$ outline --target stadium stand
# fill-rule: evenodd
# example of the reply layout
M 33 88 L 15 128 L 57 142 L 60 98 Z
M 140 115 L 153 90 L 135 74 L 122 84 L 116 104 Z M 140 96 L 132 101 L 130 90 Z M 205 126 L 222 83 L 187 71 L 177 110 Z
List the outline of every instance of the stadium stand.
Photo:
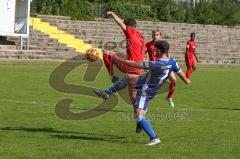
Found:
M 116 42 L 118 51 L 125 53 L 125 46 L 124 37 L 122 32 L 113 20 L 105 19 L 96 19 L 96 21 L 75 21 L 70 18 L 71 17 L 40 15 L 31 19 L 30 34 L 30 43 L 28 51 L 21 51 L 13 49 L 0 49 L 0 58 L 13 58 L 36 59 L 66 59 L 84 52 L 89 48 L 93 47 L 102 48 L 108 41 Z M 201 63 L 227 63 L 240 64 L 240 27 L 231 27 L 215 25 L 204 25 L 196 24 L 176 23 L 158 22 L 142 21 L 138 21 L 138 27 L 143 33 L 143 34 L 148 42 L 151 38 L 151 31 L 158 28 L 163 34 L 163 38 L 169 42 L 171 46 L 170 51 L 172 56 L 180 62 L 184 62 L 184 54 L 187 38 L 188 40 L 190 32 L 196 32 L 197 36 L 196 40 L 198 44 L 197 51 L 200 56 Z M 18 42 L 15 38 L 16 46 Z M 11 40 L 15 40 L 10 38 L 9 38 Z

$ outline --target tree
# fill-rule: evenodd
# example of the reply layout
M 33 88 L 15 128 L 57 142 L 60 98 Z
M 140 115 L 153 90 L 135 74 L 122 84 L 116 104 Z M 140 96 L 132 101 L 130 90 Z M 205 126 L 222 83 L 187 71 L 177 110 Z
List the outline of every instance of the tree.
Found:
M 34 14 L 48 14 L 52 15 L 50 14 L 56 15 L 54 14 L 59 14 L 59 9 L 62 3 L 62 0 L 43 0 L 39 1 L 37 0 L 33 0 L 31 3 L 31 13 Z
M 172 0 L 152 0 L 152 7 L 155 12 L 156 16 L 155 16 L 158 20 L 165 21 L 180 22 L 184 21 L 185 17 L 185 15 L 183 5 L 178 5 Z
M 93 20 L 94 18 L 94 9 L 93 4 L 89 2 L 86 0 L 64 0 L 61 6 L 60 10 L 60 14 L 66 16 L 71 16 L 72 19 L 77 20 Z
M 193 0 L 191 0 L 190 3 L 186 4 L 185 9 L 186 7 L 185 14 L 185 18 L 184 22 L 191 23 L 196 23 L 195 15 L 194 14 L 194 10 L 195 12 L 194 7 Z
M 214 10 L 220 15 L 220 19 L 218 20 L 217 24 L 230 25 L 239 25 L 240 23 L 240 2 L 236 0 L 213 0 Z
M 218 21 L 221 16 L 222 15 L 218 15 L 218 14 L 214 8 L 213 2 L 211 1 L 206 0 L 202 0 L 198 3 L 197 3 L 195 8 L 194 15 L 196 22 L 202 24 L 217 24 Z
M 120 16 L 123 18 L 130 17 L 132 17 L 141 20 L 149 20 L 154 18 L 154 15 L 152 9 L 151 11 L 151 6 L 147 5 L 144 4 L 144 0 L 135 0 L 127 1 L 127 2 L 123 0 L 109 0 L 108 3 L 106 10 L 110 10 L 115 12 Z

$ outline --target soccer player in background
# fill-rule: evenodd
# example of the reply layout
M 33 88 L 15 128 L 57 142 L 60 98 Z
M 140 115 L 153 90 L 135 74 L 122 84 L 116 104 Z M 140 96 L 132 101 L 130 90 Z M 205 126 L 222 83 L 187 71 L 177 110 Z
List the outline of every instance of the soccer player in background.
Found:
M 147 49 L 146 53 L 148 53 L 149 59 L 150 61 L 154 61 L 158 59 L 158 57 L 154 54 L 156 53 L 155 42 L 161 40 L 162 40 L 161 33 L 159 30 L 156 30 L 152 31 L 152 41 L 148 42 L 146 45 Z M 170 107 L 174 107 L 173 99 L 173 95 L 176 89 L 176 77 L 173 72 L 170 75 L 169 79 L 170 81 L 169 90 L 167 98 Z
M 136 23 L 135 19 L 129 18 L 125 19 L 124 21 L 113 12 L 108 11 L 107 14 L 108 16 L 112 16 L 115 21 L 120 27 L 123 31 L 125 35 L 126 41 L 126 46 L 127 60 L 135 61 L 138 62 L 142 62 L 144 59 L 144 57 L 146 49 L 145 45 L 146 45 L 144 38 L 141 33 L 141 32 L 136 29 Z M 138 68 L 135 68 L 119 62 L 117 61 L 112 60 L 112 57 L 104 51 L 103 52 L 103 60 L 106 67 L 110 76 L 111 81 L 114 83 L 118 81 L 118 77 L 114 76 L 113 71 L 113 64 L 122 72 L 126 74 L 126 78 L 130 79 L 129 80 L 128 84 L 129 88 L 129 92 L 130 98 L 133 103 L 134 99 L 135 101 L 136 91 L 131 85 L 134 85 L 137 80 L 138 76 L 142 75 L 142 70 Z M 114 54 L 113 50 L 110 52 Z M 123 83 L 119 83 L 121 84 L 125 84 L 123 80 Z M 118 56 L 122 56 L 119 53 Z M 94 91 L 97 93 L 97 90 Z
M 146 110 L 148 106 L 149 101 L 154 98 L 154 97 L 158 92 L 160 88 L 164 81 L 168 79 L 172 71 L 176 72 L 179 76 L 186 84 L 190 84 L 192 82 L 186 78 L 185 74 L 183 73 L 178 65 L 174 59 L 170 57 L 168 53 L 169 49 L 169 44 L 165 41 L 158 41 L 155 43 L 157 60 L 155 61 L 149 61 L 139 62 L 128 60 L 123 59 L 114 53 L 109 54 L 114 61 L 120 62 L 132 67 L 149 70 L 147 74 L 139 77 L 136 83 L 135 88 L 137 89 L 137 93 L 136 98 L 133 104 L 135 118 L 138 124 L 145 132 L 149 136 L 150 140 L 146 145 L 155 145 L 160 143 L 160 140 L 155 132 L 152 127 L 151 123 L 144 116 Z
M 197 57 L 195 52 L 197 44 L 195 41 L 195 33 L 191 33 L 190 38 L 190 39 L 187 43 L 186 51 L 185 56 L 185 63 L 187 67 L 186 76 L 188 78 L 190 78 L 190 76 L 196 69 L 196 67 L 194 58 L 195 56 L 196 61 L 199 62 L 198 57 Z

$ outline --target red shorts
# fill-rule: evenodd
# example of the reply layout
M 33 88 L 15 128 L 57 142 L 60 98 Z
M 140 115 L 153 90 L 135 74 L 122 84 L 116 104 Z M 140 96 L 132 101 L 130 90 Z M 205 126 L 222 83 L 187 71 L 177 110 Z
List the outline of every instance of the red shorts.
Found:
M 195 61 L 193 57 L 189 57 L 189 59 L 186 54 L 185 56 L 185 63 L 187 67 L 191 67 L 195 66 Z
M 103 54 L 103 59 L 106 67 L 108 68 L 110 74 L 111 74 L 110 72 L 114 71 L 112 69 L 114 68 L 112 68 L 114 64 L 117 68 L 117 69 L 126 74 L 126 73 L 131 74 L 141 75 L 142 73 L 142 69 L 140 69 L 132 67 L 129 66 L 116 60 L 112 59 L 110 55 Z M 117 56 L 122 57 L 122 55 L 121 54 L 117 54 Z

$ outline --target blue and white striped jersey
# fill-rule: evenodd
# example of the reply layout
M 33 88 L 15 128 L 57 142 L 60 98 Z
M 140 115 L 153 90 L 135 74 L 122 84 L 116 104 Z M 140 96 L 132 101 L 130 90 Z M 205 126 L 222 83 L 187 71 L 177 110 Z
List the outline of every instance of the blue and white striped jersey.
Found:
M 173 58 L 169 58 L 168 60 L 159 59 L 155 61 L 146 61 L 142 62 L 143 69 L 150 70 L 144 77 L 140 77 L 137 83 L 137 88 L 145 87 L 146 88 L 142 88 L 146 91 L 148 89 L 147 93 L 149 90 L 150 92 L 147 94 L 151 93 L 150 94 L 154 95 L 158 90 L 163 82 L 168 78 L 172 71 L 179 73 L 181 70 L 177 63 Z M 152 92 L 150 91 L 152 90 Z

